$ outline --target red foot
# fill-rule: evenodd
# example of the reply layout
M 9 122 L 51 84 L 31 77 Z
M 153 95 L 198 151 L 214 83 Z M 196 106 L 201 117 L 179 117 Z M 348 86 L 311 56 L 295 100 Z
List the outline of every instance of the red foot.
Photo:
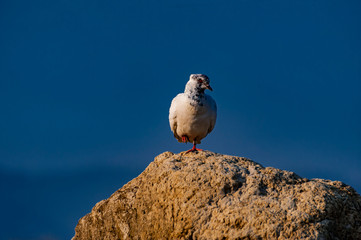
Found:
M 187 143 L 187 141 L 189 141 L 187 136 L 182 136 L 182 141 L 183 143 Z
M 204 151 L 201 149 L 196 148 L 196 145 L 194 144 L 192 149 L 189 150 L 185 153 L 198 151 Z

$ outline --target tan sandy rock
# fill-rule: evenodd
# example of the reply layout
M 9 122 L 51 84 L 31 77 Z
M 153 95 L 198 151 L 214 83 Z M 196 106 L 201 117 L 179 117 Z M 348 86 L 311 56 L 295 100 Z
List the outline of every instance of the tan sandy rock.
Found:
M 291 172 L 263 166 L 245 158 L 225 155 L 205 151 L 203 152 L 173 154 L 169 151 L 157 156 L 144 172 L 117 191 L 109 198 L 98 203 L 89 214 L 79 220 L 73 240 L 124 239 L 340 239 L 361 239 L 361 197 L 352 188 L 340 182 L 320 179 L 307 180 Z

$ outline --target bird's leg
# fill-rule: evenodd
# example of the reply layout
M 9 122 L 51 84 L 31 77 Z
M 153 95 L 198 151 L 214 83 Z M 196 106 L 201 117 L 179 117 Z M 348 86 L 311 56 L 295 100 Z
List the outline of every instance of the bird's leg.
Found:
M 199 151 L 204 151 L 201 149 L 196 148 L 196 143 L 194 140 L 193 144 L 193 148 L 187 151 L 186 153 L 190 152 Z
M 183 137 L 182 135 L 182 141 L 183 143 L 187 143 L 189 140 L 189 138 L 188 137 L 184 135 Z

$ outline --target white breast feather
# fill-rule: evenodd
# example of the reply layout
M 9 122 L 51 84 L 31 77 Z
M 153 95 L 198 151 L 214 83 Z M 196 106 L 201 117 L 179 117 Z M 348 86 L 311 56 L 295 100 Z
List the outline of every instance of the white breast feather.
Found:
M 180 143 L 184 135 L 188 137 L 190 142 L 196 141 L 197 144 L 212 131 L 216 123 L 217 111 L 216 103 L 211 96 L 205 94 L 205 98 L 203 102 L 203 106 L 195 106 L 191 104 L 191 100 L 183 93 L 176 96 L 172 101 L 171 106 L 169 112 L 169 119 L 170 127 L 176 139 L 177 138 Z

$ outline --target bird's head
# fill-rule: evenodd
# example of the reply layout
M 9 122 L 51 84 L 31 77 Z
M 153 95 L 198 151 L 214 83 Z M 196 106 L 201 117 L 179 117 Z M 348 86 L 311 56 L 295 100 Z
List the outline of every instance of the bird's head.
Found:
M 191 74 L 190 77 L 190 81 L 192 81 L 197 87 L 203 91 L 206 89 L 213 91 L 212 87 L 211 89 L 209 78 L 206 75 L 202 74 Z

